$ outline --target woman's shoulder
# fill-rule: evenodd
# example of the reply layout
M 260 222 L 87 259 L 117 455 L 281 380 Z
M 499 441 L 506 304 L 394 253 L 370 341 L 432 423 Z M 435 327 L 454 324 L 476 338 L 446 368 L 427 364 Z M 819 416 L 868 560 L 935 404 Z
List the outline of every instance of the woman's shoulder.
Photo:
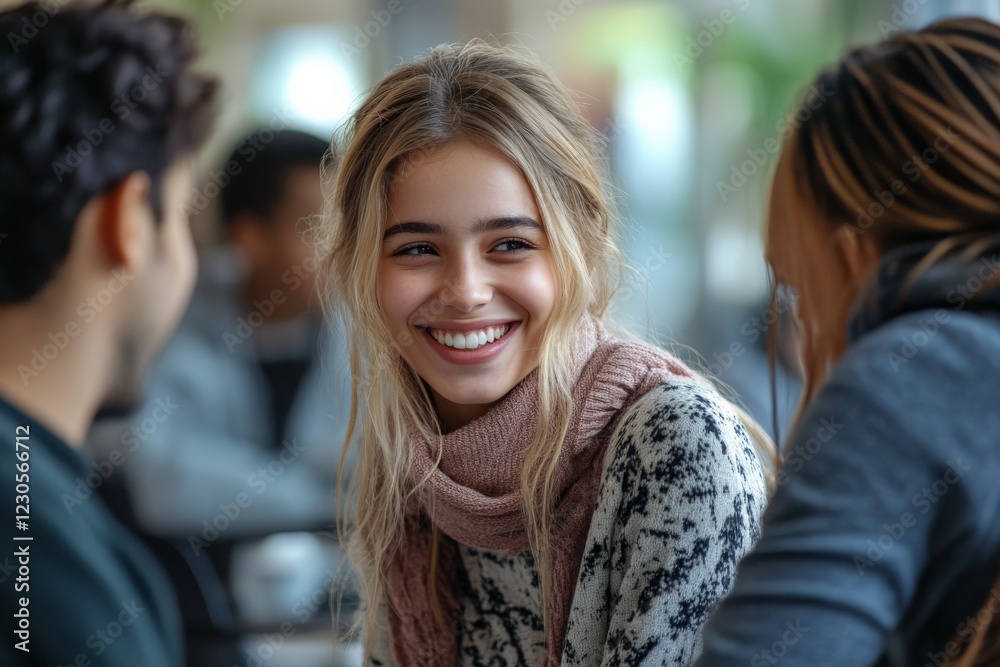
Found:
M 912 311 L 898 316 L 856 339 L 832 368 L 791 437 L 798 442 L 814 437 L 826 418 L 836 417 L 839 421 L 838 449 L 860 452 L 868 459 L 883 457 L 894 465 L 930 462 L 936 465 L 961 453 L 976 459 L 993 458 L 996 440 L 988 435 L 1000 428 L 1000 412 L 996 411 L 995 396 L 1000 387 L 1000 320 L 996 316 L 939 310 Z
M 568 664 L 581 664 L 594 655 L 603 655 L 606 664 L 629 664 L 656 655 L 658 664 L 689 664 L 700 648 L 700 628 L 720 597 L 730 590 L 738 563 L 760 536 L 760 519 L 767 497 L 763 473 L 751 440 L 736 411 L 710 387 L 688 380 L 677 379 L 662 383 L 642 395 L 619 419 L 608 444 L 601 484 L 580 569 L 574 609 L 567 635 L 567 654 L 585 658 Z M 607 616 L 610 631 L 597 638 L 590 630 L 595 613 Z
M 745 487 L 764 491 L 764 472 L 753 441 L 735 408 L 715 390 L 705 384 L 684 379 L 679 379 L 661 384 L 644 394 L 621 417 L 610 439 L 606 468 L 620 466 L 649 468 L 654 475 L 671 477 L 675 481 L 706 482 L 706 476 L 724 485 L 734 480 Z
M 938 309 L 903 313 L 856 339 L 838 360 L 789 435 L 784 464 L 778 474 L 779 486 L 804 474 L 810 485 L 833 488 L 847 476 L 857 478 L 862 470 L 874 469 L 910 484 L 923 477 L 932 482 L 953 466 L 975 461 L 979 468 L 1000 469 L 994 434 L 1000 430 L 1000 411 L 996 410 L 996 396 L 1000 386 L 1000 318 Z
M 645 394 L 623 414 L 611 437 L 605 457 L 597 517 L 603 515 L 607 530 L 630 530 L 629 526 L 655 525 L 661 527 L 664 521 L 677 527 L 686 535 L 707 535 L 719 530 L 734 533 L 736 551 L 741 551 L 759 535 L 759 519 L 767 503 L 768 495 L 764 469 L 753 442 L 735 409 L 711 387 L 687 380 L 678 380 L 661 384 Z
M 993 370 L 1000 366 L 996 353 L 1000 345 L 1000 318 L 993 314 L 984 314 L 939 308 L 935 310 L 919 310 L 903 313 L 863 334 L 853 341 L 835 367 L 834 374 L 860 376 L 870 381 L 874 370 L 875 380 L 900 383 L 935 375 L 960 374 L 977 377 L 986 368 Z

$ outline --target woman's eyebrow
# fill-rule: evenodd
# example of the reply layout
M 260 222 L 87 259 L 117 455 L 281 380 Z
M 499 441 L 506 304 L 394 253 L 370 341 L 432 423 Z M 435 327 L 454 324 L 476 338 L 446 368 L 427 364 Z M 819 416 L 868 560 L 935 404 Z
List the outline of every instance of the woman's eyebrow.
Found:
M 415 221 L 400 222 L 388 228 L 382 237 L 384 241 L 395 235 L 402 234 L 434 234 L 438 235 L 443 234 L 443 229 L 440 225 L 431 223 Z
M 469 233 L 473 236 L 492 231 L 506 230 L 516 228 L 529 228 L 541 231 L 545 231 L 539 222 L 528 216 L 515 215 L 481 219 L 474 224 Z M 445 233 L 443 227 L 438 224 L 419 221 L 405 221 L 394 224 L 386 230 L 383 236 L 383 242 L 395 235 L 407 234 L 441 235 Z
M 521 227 L 525 227 L 543 231 L 543 227 L 539 222 L 528 216 L 518 215 L 514 216 L 504 216 L 480 220 L 471 228 L 471 234 L 476 235 L 486 232 L 504 230 Z

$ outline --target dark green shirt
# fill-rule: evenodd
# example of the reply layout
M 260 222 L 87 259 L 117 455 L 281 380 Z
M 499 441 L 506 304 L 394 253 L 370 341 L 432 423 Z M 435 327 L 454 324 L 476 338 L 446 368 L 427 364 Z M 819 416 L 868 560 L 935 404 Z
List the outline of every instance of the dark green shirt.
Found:
M 169 584 L 144 546 L 114 519 L 95 489 L 105 478 L 86 458 L 36 421 L 0 397 L 0 522 L 0 614 L 4 631 L 0 640 L 0 665 L 84 667 L 177 667 L 184 661 L 181 626 Z

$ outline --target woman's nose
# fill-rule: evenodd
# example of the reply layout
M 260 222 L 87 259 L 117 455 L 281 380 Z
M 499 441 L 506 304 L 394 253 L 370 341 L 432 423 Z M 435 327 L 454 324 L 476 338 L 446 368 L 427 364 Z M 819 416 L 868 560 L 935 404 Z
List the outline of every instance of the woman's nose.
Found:
M 470 312 L 481 306 L 490 302 L 493 294 L 490 278 L 489 270 L 474 259 L 462 259 L 454 262 L 448 271 L 439 295 L 441 303 L 462 312 Z

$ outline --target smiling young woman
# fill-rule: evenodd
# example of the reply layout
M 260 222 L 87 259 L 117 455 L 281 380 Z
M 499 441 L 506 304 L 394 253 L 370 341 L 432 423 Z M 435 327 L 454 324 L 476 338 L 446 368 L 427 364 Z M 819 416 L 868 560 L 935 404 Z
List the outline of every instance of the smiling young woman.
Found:
M 400 350 L 418 376 L 426 381 L 445 431 L 451 430 L 485 413 L 536 366 L 544 327 L 554 307 L 556 297 L 554 267 L 531 189 L 515 166 L 497 151 L 458 139 L 424 155 L 421 163 L 391 191 L 378 280 L 380 304 L 394 339 L 412 341 Z
M 478 43 L 441 47 L 383 78 L 354 115 L 333 173 L 321 235 L 327 291 L 335 298 L 352 350 L 352 411 L 360 432 L 350 550 L 365 602 L 366 653 L 370 664 L 427 665 L 475 664 L 582 665 L 691 662 L 700 650 L 699 629 L 716 602 L 729 589 L 736 564 L 755 541 L 765 498 L 769 444 L 756 425 L 718 395 L 706 381 L 660 348 L 611 337 L 600 322 L 616 289 L 622 261 L 615 243 L 616 221 L 602 175 L 603 146 L 560 83 L 537 62 L 510 49 Z

